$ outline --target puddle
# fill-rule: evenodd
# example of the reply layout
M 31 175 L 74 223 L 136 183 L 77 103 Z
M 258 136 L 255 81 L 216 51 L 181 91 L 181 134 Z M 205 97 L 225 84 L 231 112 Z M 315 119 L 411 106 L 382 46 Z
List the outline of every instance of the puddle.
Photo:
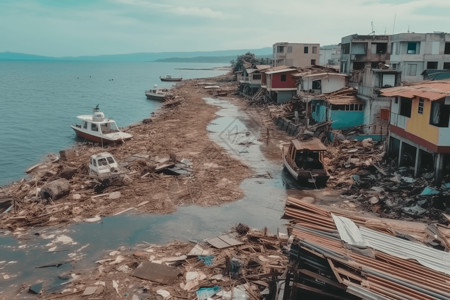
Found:
M 258 125 L 237 107 L 223 100 L 207 98 L 206 102 L 220 107 L 217 118 L 207 126 L 211 138 L 228 150 L 230 154 L 253 168 L 255 175 L 243 181 L 241 185 L 245 195 L 241 200 L 219 206 L 209 207 L 188 206 L 179 208 L 175 213 L 167 215 L 123 215 L 103 218 L 99 223 L 84 223 L 72 225 L 62 228 L 47 228 L 41 231 L 31 231 L 17 239 L 5 233 L 0 236 L 0 292 L 0 296 L 16 292 L 22 284 L 29 285 L 43 280 L 46 291 L 59 288 L 64 279 L 59 279 L 57 275 L 63 275 L 69 271 L 94 267 L 94 262 L 110 251 L 122 246 L 128 247 L 142 242 L 160 244 L 175 240 L 201 240 L 212 237 L 228 230 L 237 223 L 244 223 L 252 227 L 261 229 L 267 227 L 273 234 L 278 230 L 285 232 L 285 221 L 280 219 L 283 214 L 288 180 L 283 174 L 281 165 L 274 164 L 265 158 L 260 149 Z M 36 267 L 54 265 L 43 268 Z

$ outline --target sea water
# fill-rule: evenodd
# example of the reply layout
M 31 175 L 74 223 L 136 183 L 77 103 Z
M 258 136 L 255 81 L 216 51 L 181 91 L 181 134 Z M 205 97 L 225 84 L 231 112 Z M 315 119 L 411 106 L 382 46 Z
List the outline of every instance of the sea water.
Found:
M 200 63 L 114 62 L 3 62 L 0 66 L 0 186 L 8 184 L 25 176 L 26 169 L 44 159 L 50 153 L 56 153 L 76 143 L 75 134 L 70 125 L 77 123 L 76 115 L 90 114 L 97 104 L 107 117 L 115 120 L 119 127 L 124 127 L 148 117 L 160 107 L 160 102 L 145 99 L 145 91 L 156 84 L 160 87 L 170 87 L 173 83 L 160 82 L 159 76 L 171 75 L 185 79 L 196 78 L 205 78 L 225 74 L 227 70 L 214 68 L 224 66 L 219 64 Z

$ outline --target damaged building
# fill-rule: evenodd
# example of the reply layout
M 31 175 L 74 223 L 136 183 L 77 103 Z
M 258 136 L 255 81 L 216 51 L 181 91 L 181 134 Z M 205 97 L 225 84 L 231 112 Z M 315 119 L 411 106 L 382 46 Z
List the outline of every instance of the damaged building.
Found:
M 390 118 L 389 153 L 394 159 L 398 166 L 407 166 L 413 169 L 415 178 L 425 172 L 434 172 L 434 180 L 438 183 L 450 174 L 450 127 L 449 123 L 450 107 L 450 80 L 423 82 L 408 86 L 395 87 L 383 90 L 382 95 L 395 98 L 391 105 Z

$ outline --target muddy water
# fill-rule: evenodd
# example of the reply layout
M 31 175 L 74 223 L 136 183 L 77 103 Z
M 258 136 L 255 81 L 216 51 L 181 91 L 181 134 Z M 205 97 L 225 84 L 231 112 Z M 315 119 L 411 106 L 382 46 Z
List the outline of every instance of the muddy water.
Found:
M 77 270 L 93 268 L 94 262 L 110 251 L 122 246 L 129 247 L 141 242 L 160 244 L 175 240 L 201 240 L 218 235 L 238 223 L 243 223 L 255 228 L 267 228 L 274 233 L 278 230 L 285 232 L 284 222 L 281 218 L 286 197 L 286 186 L 291 187 L 296 185 L 283 175 L 281 165 L 268 161 L 260 151 L 259 132 L 259 125 L 236 106 L 219 99 L 204 99 L 210 104 L 219 106 L 218 118 L 209 124 L 208 129 L 211 138 L 227 150 L 230 154 L 249 166 L 254 170 L 254 175 L 241 183 L 245 195 L 241 200 L 220 206 L 210 207 L 187 206 L 179 208 L 175 213 L 167 215 L 125 215 L 102 218 L 100 222 L 76 224 L 64 227 L 31 230 L 16 238 L 4 232 L 0 235 L 0 295 L 10 295 L 23 284 L 28 285 L 43 281 L 45 290 L 56 290 L 61 288 L 66 274 Z

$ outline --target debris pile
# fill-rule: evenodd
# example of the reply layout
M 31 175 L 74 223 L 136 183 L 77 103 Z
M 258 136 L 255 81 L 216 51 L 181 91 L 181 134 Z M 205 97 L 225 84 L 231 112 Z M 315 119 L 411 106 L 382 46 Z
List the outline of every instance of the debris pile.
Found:
M 181 299 L 260 299 L 264 297 L 275 296 L 280 275 L 286 270 L 287 258 L 282 252 L 287 242 L 287 235 L 271 235 L 267 231 L 251 230 L 246 225 L 238 224 L 231 233 L 224 234 L 200 243 L 174 242 L 164 246 L 145 244 L 136 245 L 134 249 L 123 248 L 109 253 L 107 258 L 97 261 L 99 266 L 90 274 L 72 274 L 70 281 L 64 284 L 64 289 L 56 295 L 60 300 L 76 296 L 87 296 L 108 299 L 121 299 L 128 296 L 133 299 Z
M 410 223 L 413 228 L 409 228 L 408 223 L 387 223 L 383 220 L 364 218 L 345 212 L 330 211 L 294 198 L 289 198 L 286 208 L 286 215 L 292 218 L 289 231 L 295 237 L 290 252 L 290 261 L 285 288 L 290 299 L 297 299 L 298 295 L 320 296 L 329 299 L 406 299 L 449 299 L 450 293 L 448 286 L 450 279 L 450 253 L 425 246 L 404 233 L 411 232 L 417 223 Z M 450 236 L 442 234 L 437 238 L 422 232 L 435 242 L 444 241 L 441 245 L 449 252 Z M 449 231 L 450 227 L 441 225 L 442 231 Z
M 339 190 L 346 199 L 353 202 L 363 210 L 374 212 L 383 217 L 409 219 L 442 220 L 442 213 L 450 213 L 450 186 L 444 184 L 440 187 L 435 187 L 431 176 L 424 175 L 419 178 L 413 178 L 410 169 L 405 167 L 395 168 L 385 160 L 385 144 L 381 142 L 375 142 L 370 139 L 349 141 L 345 139 L 341 141 L 336 141 L 333 146 L 328 146 L 328 156 L 325 162 L 331 175 L 327 183 L 328 187 Z
M 119 145 L 109 145 L 104 148 L 92 143 L 79 143 L 73 148 L 61 151 L 58 155 L 50 155 L 47 160 L 27 169 L 28 177 L 4 187 L 0 192 L 0 227 L 14 231 L 19 228 L 82 222 L 87 219 L 111 215 L 139 208 L 138 212 L 159 213 L 167 213 L 175 211 L 178 205 L 195 204 L 204 206 L 217 205 L 239 199 L 243 195 L 239 185 L 242 180 L 250 175 L 249 167 L 228 155 L 227 150 L 220 147 L 210 140 L 207 130 L 207 124 L 212 121 L 218 108 L 214 106 L 206 105 L 202 98 L 210 96 L 206 90 L 196 84 L 197 80 L 188 80 L 172 88 L 176 98 L 165 103 L 165 107 L 140 123 L 132 125 L 126 130 L 133 135 L 133 139 Z M 94 178 L 89 170 L 90 157 L 108 151 L 119 163 L 120 172 L 110 172 L 115 178 Z M 235 83 L 220 80 L 221 86 L 228 87 Z

